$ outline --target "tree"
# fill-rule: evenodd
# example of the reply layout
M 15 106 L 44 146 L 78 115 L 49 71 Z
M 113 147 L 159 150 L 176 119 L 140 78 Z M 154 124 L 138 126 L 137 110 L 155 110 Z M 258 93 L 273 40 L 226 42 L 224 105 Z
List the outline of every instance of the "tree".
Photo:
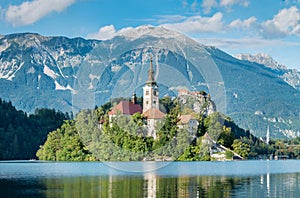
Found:
M 48 134 L 47 140 L 43 146 L 41 146 L 36 155 L 40 160 L 63 161 L 76 161 L 95 160 L 95 159 L 82 142 L 78 134 L 77 130 L 75 126 L 74 121 L 66 121 L 60 128 Z
M 221 114 L 217 112 L 215 113 L 214 113 L 209 116 L 204 120 L 204 124 L 207 129 L 207 131 L 211 138 L 216 141 L 218 140 L 220 136 L 223 131 L 223 128 L 224 120 L 221 115 Z
M 250 150 L 250 145 L 241 141 L 242 140 L 236 139 L 235 139 L 232 145 L 232 146 L 234 150 L 234 152 L 235 152 L 244 158 L 248 158 Z

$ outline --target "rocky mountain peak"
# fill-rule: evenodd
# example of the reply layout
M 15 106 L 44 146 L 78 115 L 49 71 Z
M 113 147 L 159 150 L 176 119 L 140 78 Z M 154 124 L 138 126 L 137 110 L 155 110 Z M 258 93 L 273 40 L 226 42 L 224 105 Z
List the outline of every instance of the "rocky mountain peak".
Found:
M 287 70 L 287 67 L 284 65 L 279 63 L 275 60 L 269 55 L 265 53 L 258 53 L 253 55 L 249 54 L 240 54 L 234 55 L 234 57 L 240 60 L 247 60 L 251 62 L 254 62 L 260 64 L 265 65 L 265 66 L 275 70 Z
M 258 53 L 254 55 L 246 54 L 240 54 L 234 55 L 234 57 L 240 60 L 245 60 L 263 65 L 268 68 L 275 71 L 278 76 L 291 86 L 296 89 L 300 91 L 300 73 L 298 70 L 294 69 L 289 69 L 284 65 L 279 63 L 275 60 L 269 55 L 264 53 Z
M 173 30 L 168 29 L 162 26 L 155 27 L 150 25 L 143 25 L 145 26 L 140 26 L 135 28 L 131 28 L 125 29 L 118 34 L 119 36 L 123 36 L 131 40 L 134 40 L 144 36 L 150 36 L 158 38 L 174 38 L 181 37 L 181 38 L 185 37 L 185 36 Z

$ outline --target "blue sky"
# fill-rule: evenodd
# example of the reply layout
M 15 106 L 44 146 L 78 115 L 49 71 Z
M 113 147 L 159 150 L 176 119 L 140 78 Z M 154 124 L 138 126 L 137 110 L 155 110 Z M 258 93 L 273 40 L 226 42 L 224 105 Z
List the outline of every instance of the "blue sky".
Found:
M 142 25 L 164 26 L 181 32 L 204 44 L 216 46 L 230 54 L 243 53 L 254 54 L 260 52 L 267 53 L 286 66 L 300 70 L 300 0 L 182 0 L 87 0 L 0 0 L 0 35 L 22 32 L 33 32 L 48 36 L 61 36 L 106 39 L 110 38 L 125 28 L 133 28 Z

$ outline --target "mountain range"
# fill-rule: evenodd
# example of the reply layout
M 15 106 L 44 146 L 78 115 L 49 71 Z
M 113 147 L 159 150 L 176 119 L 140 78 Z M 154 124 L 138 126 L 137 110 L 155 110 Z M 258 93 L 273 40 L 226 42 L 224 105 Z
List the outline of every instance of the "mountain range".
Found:
M 246 54 L 240 54 L 234 55 L 234 57 L 241 60 L 245 60 L 253 62 L 255 62 L 269 68 L 287 83 L 296 89 L 300 91 L 300 73 L 298 70 L 294 69 L 288 69 L 286 66 L 279 63 L 270 56 L 268 54 L 262 53 L 258 53 L 254 55 Z
M 134 91 L 138 96 L 142 96 L 142 87 L 147 79 L 150 59 L 153 59 L 153 63 L 156 73 L 156 78 L 160 91 L 160 96 L 176 96 L 179 89 L 187 89 L 191 91 L 206 91 L 216 103 L 217 110 L 231 117 L 239 126 L 250 130 L 255 136 L 265 136 L 269 124 L 272 138 L 296 137 L 300 135 L 300 76 L 298 70 L 291 70 L 279 64 L 270 57 L 266 55 L 259 54 L 255 56 L 247 55 L 238 55 L 234 57 L 215 47 L 203 45 L 179 33 L 160 27 L 141 26 L 127 31 L 109 40 L 87 40 L 82 38 L 48 37 L 32 33 L 23 33 L 0 36 L 0 97 L 5 100 L 10 100 L 19 109 L 31 112 L 40 107 L 54 108 L 66 112 L 77 112 L 83 108 L 93 108 L 107 102 L 112 98 L 123 97 L 130 97 Z

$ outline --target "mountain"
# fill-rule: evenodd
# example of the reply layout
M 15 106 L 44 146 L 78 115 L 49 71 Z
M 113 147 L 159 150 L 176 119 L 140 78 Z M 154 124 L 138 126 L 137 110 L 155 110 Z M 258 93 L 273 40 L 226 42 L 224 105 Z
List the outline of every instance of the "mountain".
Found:
M 202 45 L 179 33 L 160 27 L 141 26 L 127 31 L 109 40 L 102 41 L 94 40 L 86 40 L 81 38 L 47 37 L 36 34 L 28 33 L 7 35 L 0 38 L 0 97 L 6 100 L 11 100 L 17 108 L 30 112 L 39 107 L 55 108 L 64 111 L 77 111 L 82 108 L 93 108 L 107 102 L 111 98 L 130 97 L 134 91 L 138 96 L 142 96 L 142 87 L 146 81 L 150 58 L 152 57 L 161 98 L 163 95 L 176 96 L 179 89 L 187 89 L 191 91 L 203 90 L 211 95 L 212 100 L 216 103 L 217 110 L 231 116 L 239 126 L 249 130 L 257 136 L 265 136 L 268 124 L 270 126 L 271 136 L 275 138 L 300 136 L 300 92 L 293 87 L 280 77 L 278 70 L 253 62 L 237 59 L 214 47 Z
M 290 85 L 296 89 L 300 91 L 300 73 L 298 70 L 294 69 L 288 69 L 286 66 L 279 63 L 270 56 L 264 53 L 258 53 L 254 55 L 246 54 L 240 54 L 234 55 L 234 57 L 241 60 L 245 60 L 258 63 L 263 65 L 271 69 L 281 78 Z

